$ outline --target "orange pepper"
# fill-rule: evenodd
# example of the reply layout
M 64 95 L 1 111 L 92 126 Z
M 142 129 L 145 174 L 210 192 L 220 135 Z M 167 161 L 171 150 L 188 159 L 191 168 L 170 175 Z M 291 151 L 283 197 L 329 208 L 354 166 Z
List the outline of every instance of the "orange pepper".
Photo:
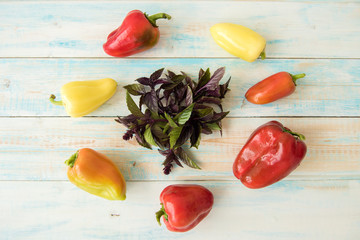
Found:
M 94 150 L 88 148 L 84 148 L 79 150 L 64 162 L 69 166 L 67 173 L 69 180 L 78 187 L 90 193 L 109 200 L 126 200 L 126 183 L 122 174 L 113 162 L 106 156 Z

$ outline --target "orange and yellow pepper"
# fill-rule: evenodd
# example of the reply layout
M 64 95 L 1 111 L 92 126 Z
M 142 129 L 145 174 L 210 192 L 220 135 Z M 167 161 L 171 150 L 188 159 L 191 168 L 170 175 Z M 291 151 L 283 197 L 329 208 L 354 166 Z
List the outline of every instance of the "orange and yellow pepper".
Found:
M 126 200 L 126 183 L 123 176 L 120 171 L 112 161 L 107 156 L 89 148 L 81 148 L 67 160 L 65 162 L 68 166 L 67 176 L 72 183 L 84 191 L 109 200 Z

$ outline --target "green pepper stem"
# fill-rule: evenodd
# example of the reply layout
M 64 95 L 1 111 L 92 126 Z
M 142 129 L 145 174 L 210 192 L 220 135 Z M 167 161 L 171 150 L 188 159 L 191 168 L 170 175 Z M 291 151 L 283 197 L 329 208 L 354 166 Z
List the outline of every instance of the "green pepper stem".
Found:
M 61 101 L 55 101 L 56 96 L 52 94 L 49 99 L 51 103 L 55 105 L 59 105 L 62 106 L 63 104 L 63 102 Z
M 161 203 L 160 205 L 162 206 L 160 210 L 157 212 L 156 213 L 156 217 L 157 221 L 161 227 L 161 221 L 160 223 L 161 216 L 164 216 L 165 220 L 168 220 L 168 216 L 166 212 L 165 213 L 164 205 Z
M 301 78 L 303 78 L 307 75 L 304 73 L 300 74 L 293 75 L 291 73 L 290 76 L 291 76 L 293 81 L 295 85 L 296 86 L 297 86 L 296 81 L 297 80 Z
M 287 132 L 299 139 L 303 141 L 306 139 L 304 135 L 290 131 L 290 130 L 284 128 L 283 131 L 286 132 Z
M 264 60 L 266 58 L 266 54 L 265 49 L 260 53 L 261 60 Z
M 78 151 L 72 155 L 71 156 L 70 158 L 65 161 L 65 164 L 72 168 L 74 166 L 75 162 L 78 157 Z
M 144 14 L 145 16 L 154 27 L 159 27 L 156 24 L 156 20 L 161 19 L 166 19 L 170 20 L 171 18 L 171 16 L 165 13 L 159 13 L 149 16 L 145 13 Z

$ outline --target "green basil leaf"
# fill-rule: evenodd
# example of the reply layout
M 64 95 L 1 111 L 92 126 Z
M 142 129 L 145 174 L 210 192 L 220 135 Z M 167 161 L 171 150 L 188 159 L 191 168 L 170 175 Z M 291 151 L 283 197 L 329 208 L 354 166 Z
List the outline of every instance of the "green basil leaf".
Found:
M 163 133 L 165 133 L 169 130 L 170 126 L 169 124 L 166 124 L 164 128 L 163 129 Z
M 131 85 L 127 85 L 123 87 L 132 95 L 137 95 L 135 96 L 142 95 L 146 92 L 144 85 L 140 84 L 129 84 Z
M 221 130 L 221 127 L 217 124 L 219 123 L 207 123 L 206 126 L 210 128 L 212 130 Z
M 200 73 L 199 74 L 200 79 L 199 80 L 197 87 L 197 91 L 198 90 L 209 82 L 210 78 L 210 71 L 208 67 L 207 69 L 204 73 L 203 71 L 200 78 Z
M 185 109 L 174 117 L 174 119 L 176 119 L 178 123 L 182 125 L 186 123 L 190 118 L 194 107 L 195 103 L 192 104 Z
M 146 129 L 144 133 L 144 137 L 145 141 L 151 145 L 156 146 L 158 146 L 155 141 L 152 134 L 150 125 L 148 123 L 146 126 Z
M 135 134 L 136 142 L 137 140 L 138 144 L 146 148 L 151 149 L 152 149 L 151 146 L 152 145 L 150 145 L 145 141 L 144 137 L 139 135 Z
M 175 150 L 177 151 L 175 153 L 180 160 L 185 164 L 190 167 L 196 169 L 201 169 L 188 155 L 180 146 L 179 148 Z
M 213 115 L 214 113 L 214 112 L 213 108 L 205 108 L 203 109 L 196 109 L 196 111 L 198 114 L 200 118 L 202 118 L 209 115 Z
M 165 112 L 164 114 L 166 119 L 167 119 L 170 126 L 170 127 L 174 128 L 178 127 L 178 126 L 171 117 L 170 115 Z
M 126 93 L 126 103 L 129 110 L 133 115 L 139 117 L 143 117 L 144 115 L 134 101 L 131 97 L 128 91 Z
M 162 141 L 163 141 L 168 139 L 168 135 L 164 133 L 163 132 L 162 127 L 161 129 L 162 122 L 158 122 L 160 123 L 155 123 L 151 128 L 151 133 L 152 131 L 153 137 L 154 137 Z
M 179 138 L 183 128 L 183 126 L 178 126 L 180 127 L 173 128 L 170 133 L 169 135 L 170 139 L 169 138 L 170 144 L 170 148 L 172 149 L 175 145 L 178 139 Z

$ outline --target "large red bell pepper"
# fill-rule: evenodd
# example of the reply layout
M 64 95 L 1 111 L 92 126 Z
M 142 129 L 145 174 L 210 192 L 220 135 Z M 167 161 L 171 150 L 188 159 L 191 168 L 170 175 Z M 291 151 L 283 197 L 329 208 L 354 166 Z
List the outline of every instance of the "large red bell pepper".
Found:
M 134 10 L 129 12 L 122 23 L 121 26 L 109 34 L 106 42 L 103 46 L 104 51 L 109 55 L 116 57 L 124 57 L 138 53 L 146 50 L 151 48 L 156 45 L 160 37 L 160 33 L 157 25 L 156 24 L 156 20 L 161 18 L 172 19 L 169 15 L 164 13 L 160 13 L 150 16 L 138 10 Z
M 290 130 L 277 121 L 271 121 L 259 127 L 253 132 L 244 146 L 239 153 L 233 165 L 233 173 L 246 187 L 253 188 L 261 188 L 272 184 L 288 176 L 300 163 L 305 156 L 307 148 L 303 141 L 305 138 L 303 135 L 295 133 Z
M 199 185 L 180 184 L 178 185 L 171 185 L 165 188 L 161 193 L 160 200 L 162 207 L 156 214 L 157 221 L 160 225 L 160 218 L 163 217 L 163 220 L 168 230 L 175 232 L 186 232 L 193 228 L 208 215 L 213 205 L 213 194 L 209 190 L 204 187 Z
M 296 87 L 296 81 L 297 79 L 305 77 L 305 73 L 294 75 L 287 72 L 280 72 L 270 76 L 254 85 L 246 92 L 245 96 L 248 101 L 255 104 L 266 104 L 277 100 L 284 97 L 288 96 L 294 92 Z

